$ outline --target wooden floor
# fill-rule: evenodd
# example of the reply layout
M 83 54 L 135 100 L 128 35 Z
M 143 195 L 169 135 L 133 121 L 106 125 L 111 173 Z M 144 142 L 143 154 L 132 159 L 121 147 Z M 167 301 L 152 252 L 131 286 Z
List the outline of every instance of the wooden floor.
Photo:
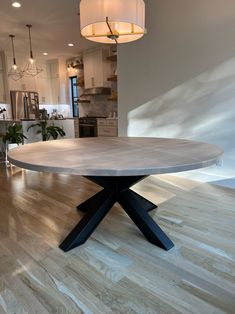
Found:
M 191 181 L 167 175 L 149 178 L 135 186 L 135 190 L 160 205 L 151 214 L 175 243 L 175 247 L 167 252 L 147 242 L 139 231 L 118 205 L 115 206 L 91 237 L 84 245 L 66 254 L 56 247 L 83 215 L 75 210 L 76 205 L 98 191 L 99 187 L 78 176 L 45 174 L 23 170 L 14 167 L 6 169 L 2 165 L 0 174 L 0 313 L 34 314 L 55 313 L 126 313 L 195 313 L 199 314 L 220 313 L 235 313 L 235 190 Z

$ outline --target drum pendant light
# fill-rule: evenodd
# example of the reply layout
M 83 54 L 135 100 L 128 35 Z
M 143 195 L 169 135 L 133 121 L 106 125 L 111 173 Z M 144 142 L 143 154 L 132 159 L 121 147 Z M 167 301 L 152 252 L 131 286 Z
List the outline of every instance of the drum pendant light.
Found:
M 87 39 L 92 41 L 111 44 L 116 43 L 124 43 L 134 41 L 142 37 L 145 33 L 145 4 L 143 0 L 81 0 L 80 5 L 80 21 L 81 35 Z
M 25 26 L 28 28 L 29 34 L 30 53 L 30 57 L 28 62 L 25 67 L 23 71 L 25 76 L 35 76 L 39 74 L 39 73 L 43 71 L 42 67 L 38 64 L 37 63 L 33 56 L 32 47 L 31 35 L 31 31 L 32 25 L 28 24 Z
M 9 72 L 8 71 L 8 76 L 12 79 L 16 81 L 22 78 L 23 77 L 23 73 L 17 65 L 16 62 L 14 46 L 14 41 L 13 41 L 15 37 L 15 35 L 9 35 L 10 39 L 11 37 L 12 51 L 13 59 L 13 63 Z

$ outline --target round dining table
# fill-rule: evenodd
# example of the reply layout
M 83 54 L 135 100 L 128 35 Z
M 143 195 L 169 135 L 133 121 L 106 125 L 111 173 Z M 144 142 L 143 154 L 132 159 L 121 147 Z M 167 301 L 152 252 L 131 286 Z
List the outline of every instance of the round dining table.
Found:
M 59 246 L 63 251 L 68 251 L 84 243 L 89 237 L 117 201 L 147 239 L 152 243 L 166 250 L 171 249 L 174 245 L 171 240 L 153 219 L 148 212 L 158 207 L 157 206 L 131 189 L 133 185 L 150 175 L 186 171 L 206 167 L 220 163 L 223 155 L 223 150 L 216 145 L 184 139 L 169 138 L 131 137 L 97 137 L 95 138 L 87 138 L 65 139 L 27 144 L 9 151 L 8 156 L 8 161 L 16 166 L 36 171 L 70 174 L 82 176 L 101 186 L 102 190 L 81 204 L 76 207 L 85 213 L 83 217 L 62 242 Z

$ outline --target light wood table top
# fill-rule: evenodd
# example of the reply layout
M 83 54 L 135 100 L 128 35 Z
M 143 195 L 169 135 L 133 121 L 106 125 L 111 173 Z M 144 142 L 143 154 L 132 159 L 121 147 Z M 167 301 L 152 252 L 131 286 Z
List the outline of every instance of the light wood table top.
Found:
M 147 175 L 185 171 L 209 166 L 220 162 L 224 151 L 217 146 L 201 142 L 181 139 L 153 138 L 116 137 L 114 138 L 90 138 L 66 139 L 28 144 L 10 151 L 8 155 L 8 160 L 14 165 L 31 170 L 58 173 L 68 173 L 86 176 L 128 176 Z

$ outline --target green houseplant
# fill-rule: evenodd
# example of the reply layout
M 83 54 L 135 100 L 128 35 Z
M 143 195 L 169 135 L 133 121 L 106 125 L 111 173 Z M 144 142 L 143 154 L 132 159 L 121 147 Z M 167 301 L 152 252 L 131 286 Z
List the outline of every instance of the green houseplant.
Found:
M 27 138 L 23 133 L 21 124 L 14 123 L 8 126 L 6 134 L 2 138 L 5 145 L 5 159 L 6 163 L 8 163 L 7 158 L 8 152 L 9 150 L 18 146 L 24 144 L 24 139 L 28 139 Z
M 41 134 L 42 136 L 42 141 L 46 141 L 50 139 L 52 137 L 53 139 L 57 139 L 59 135 L 63 138 L 66 134 L 62 128 L 58 126 L 52 125 L 48 125 L 48 124 L 47 120 L 41 120 L 41 121 L 35 124 L 30 125 L 27 130 L 31 129 L 32 128 L 37 127 L 38 129 L 36 132 L 36 134 Z
M 3 137 L 3 142 L 9 144 L 18 144 L 16 145 L 24 144 L 24 139 L 28 139 L 27 138 L 23 133 L 22 129 L 22 125 L 20 124 L 13 123 L 13 124 L 8 126 L 6 134 Z

